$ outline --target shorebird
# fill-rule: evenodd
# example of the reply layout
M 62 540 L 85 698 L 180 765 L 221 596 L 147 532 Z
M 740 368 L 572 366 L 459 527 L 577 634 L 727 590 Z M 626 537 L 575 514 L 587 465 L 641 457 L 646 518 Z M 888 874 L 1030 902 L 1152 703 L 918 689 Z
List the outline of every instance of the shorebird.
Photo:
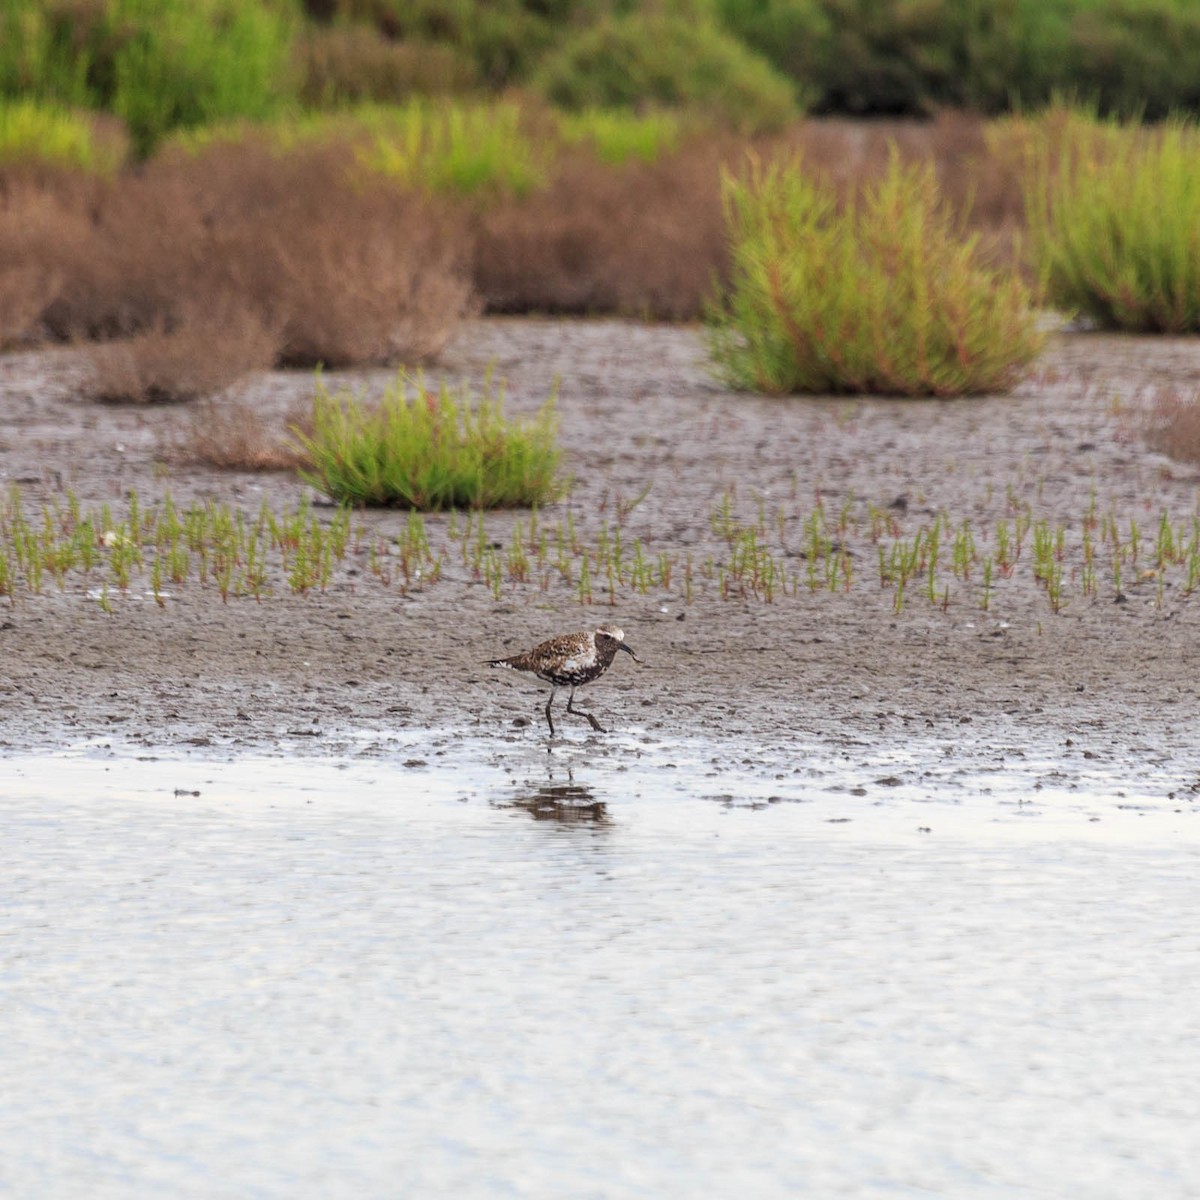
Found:
M 600 678 L 611 666 L 618 651 L 625 651 L 637 662 L 642 662 L 625 642 L 623 631 L 615 625 L 603 624 L 593 630 L 582 631 L 551 638 L 524 652 L 513 656 L 487 661 L 487 665 L 532 673 L 538 678 L 551 684 L 551 694 L 544 709 L 552 738 L 555 733 L 550 706 L 559 687 L 571 688 L 566 709 L 571 714 L 585 716 L 595 731 L 606 732 L 592 713 L 572 708 L 576 688 Z

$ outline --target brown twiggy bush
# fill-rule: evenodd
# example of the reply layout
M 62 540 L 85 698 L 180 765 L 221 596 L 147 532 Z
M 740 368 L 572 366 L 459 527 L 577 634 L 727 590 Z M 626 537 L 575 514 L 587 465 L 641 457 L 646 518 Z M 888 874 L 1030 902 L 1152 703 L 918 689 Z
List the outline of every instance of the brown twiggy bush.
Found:
M 43 334 L 43 316 L 65 282 L 68 265 L 82 253 L 91 235 L 88 207 L 93 195 L 93 182 L 65 172 L 54 180 L 9 177 L 0 179 L 0 348 L 24 341 L 35 341 Z
M 423 198 L 397 191 L 393 185 L 379 184 L 355 192 L 348 188 L 337 197 L 331 212 L 321 194 L 302 190 L 288 203 L 278 206 L 271 226 L 254 217 L 231 219 L 222 242 L 223 257 L 239 265 L 238 284 L 243 296 L 281 330 L 280 365 L 341 367 L 365 363 L 424 362 L 436 356 L 473 305 L 470 280 L 460 265 L 464 247 Z
M 729 135 L 691 129 L 681 146 L 650 162 L 601 163 L 587 146 L 560 147 L 544 186 L 473 203 L 407 191 L 394 180 L 372 179 L 349 141 L 300 144 L 284 151 L 265 134 L 212 143 L 194 155 L 172 147 L 134 173 L 81 197 L 62 190 L 44 212 L 0 188 L 0 338 L 27 338 L 41 329 L 58 338 L 109 339 L 180 330 L 185 314 L 234 296 L 280 337 L 277 362 L 288 365 L 417 362 L 435 356 L 472 305 L 473 289 L 493 312 L 618 313 L 664 319 L 699 318 L 716 282 L 727 283 L 730 259 L 721 209 L 720 169 L 742 173 L 749 147 L 765 162 L 801 150 L 805 165 L 830 180 L 843 200 L 882 178 L 892 143 L 906 162 L 931 161 L 943 195 L 957 213 L 969 207 L 969 225 L 994 265 L 1008 265 L 1023 218 L 1018 156 L 995 148 L 978 118 L 949 114 L 930 122 L 810 120 L 751 145 Z M 557 120 L 524 107 L 521 119 L 536 140 L 557 138 Z
M 219 392 L 252 370 L 269 368 L 277 353 L 279 335 L 255 313 L 244 308 L 237 300 L 216 307 L 191 311 L 173 328 L 164 324 L 129 339 L 104 343 L 90 350 L 91 377 L 86 389 L 99 401 L 111 403 L 162 403 L 191 401 Z
M 281 333 L 280 364 L 298 366 L 427 361 L 441 351 L 463 316 L 473 310 L 473 293 L 466 267 L 466 237 L 461 220 L 453 211 L 388 180 L 369 178 L 356 168 L 352 145 L 313 146 L 282 155 L 253 144 L 214 148 L 195 165 L 204 170 L 211 219 L 218 232 L 218 258 L 230 271 L 234 288 Z
M 4 253 L 0 248 L 0 350 L 30 338 L 38 316 L 57 288 L 57 277 L 39 266 L 27 264 L 13 265 L 6 261 Z
M 892 145 L 906 164 L 929 163 L 934 168 L 942 197 L 980 238 L 980 250 L 994 266 L 1018 266 L 1017 241 L 1025 223 L 1020 160 L 1011 154 L 997 152 L 989 139 L 989 123 L 976 114 L 945 110 L 930 122 L 905 119 L 854 120 L 837 117 L 800 122 L 786 142 L 788 149 L 799 149 L 808 168 L 832 184 L 843 201 L 852 196 L 860 199 L 866 187 L 878 183 L 887 172 Z M 759 148 L 764 160 L 773 156 Z
M 101 198 L 89 236 L 73 260 L 63 264 L 65 279 L 44 316 L 51 335 L 62 340 L 127 338 L 180 323 L 181 307 L 187 304 L 214 267 L 211 232 L 205 227 L 203 210 L 185 180 L 148 174 L 123 178 Z
M 164 444 L 161 449 L 164 459 L 179 463 L 196 463 L 228 470 L 266 471 L 293 471 L 309 465 L 309 458 L 296 441 L 292 432 L 312 424 L 308 409 L 295 408 L 274 427 L 269 423 L 258 408 L 247 400 L 235 396 L 203 401 L 191 411 L 191 420 L 185 433 Z
M 460 264 L 465 243 L 453 220 L 435 212 L 428 201 L 388 183 L 355 176 L 352 148 L 327 144 L 280 153 L 264 142 L 215 143 L 197 156 L 172 152 L 149 164 L 139 177 L 123 181 L 101 208 L 88 247 L 73 264 L 46 318 L 56 336 L 102 338 L 147 334 L 139 352 L 144 356 L 167 355 L 166 340 L 183 336 L 199 312 L 223 309 L 231 298 L 278 338 L 277 362 L 287 365 L 418 362 L 437 354 L 471 304 L 470 282 Z
M 459 94 L 477 86 L 478 75 L 471 60 L 448 45 L 416 41 L 392 41 L 381 36 L 373 29 L 364 25 L 312 27 L 295 44 L 295 57 L 300 78 L 299 95 L 303 104 L 313 107 L 362 102 L 401 102 L 417 95 Z
M 584 150 L 565 154 L 548 186 L 521 199 L 511 199 L 481 213 L 477 219 L 474 276 L 484 307 L 495 312 L 619 313 L 668 319 L 688 319 L 698 317 L 717 277 L 727 269 L 727 256 L 720 198 L 720 168 L 724 157 L 738 154 L 731 140 L 713 138 L 695 142 L 653 163 L 631 161 L 620 166 L 602 165 Z
M 1200 394 L 1195 393 L 1186 398 L 1173 388 L 1159 390 L 1155 395 L 1147 419 L 1147 441 L 1152 448 L 1179 461 L 1200 463 Z

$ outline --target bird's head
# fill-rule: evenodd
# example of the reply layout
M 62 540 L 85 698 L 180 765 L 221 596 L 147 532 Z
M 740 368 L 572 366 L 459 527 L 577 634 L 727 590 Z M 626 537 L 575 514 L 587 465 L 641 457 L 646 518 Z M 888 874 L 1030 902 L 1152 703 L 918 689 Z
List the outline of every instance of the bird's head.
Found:
M 631 647 L 624 642 L 624 631 L 614 624 L 603 624 L 596 629 L 594 635 L 596 643 L 598 649 L 602 650 L 609 646 L 616 650 L 621 650 L 629 654 L 639 664 L 642 660 L 638 659 Z

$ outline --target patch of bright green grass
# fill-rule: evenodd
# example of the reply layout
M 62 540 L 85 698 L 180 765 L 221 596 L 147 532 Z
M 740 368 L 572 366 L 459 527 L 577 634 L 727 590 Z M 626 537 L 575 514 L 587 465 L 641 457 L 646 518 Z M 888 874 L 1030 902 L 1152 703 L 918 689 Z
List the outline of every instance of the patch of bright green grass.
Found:
M 601 162 L 617 166 L 632 159 L 652 163 L 676 149 L 680 141 L 681 121 L 677 114 L 666 112 L 638 114 L 618 109 L 589 108 L 577 113 L 563 113 L 558 117 L 560 137 L 566 145 L 588 144 Z
M 314 398 L 311 431 L 295 433 L 313 465 L 304 478 L 337 501 L 358 505 L 396 506 L 419 510 L 470 509 L 531 506 L 548 502 L 561 492 L 553 396 L 531 421 L 508 421 L 503 414 L 503 396 L 488 383 L 477 400 L 464 388 L 456 392 L 444 384 L 436 391 L 401 373 L 377 405 L 369 405 L 346 390 L 333 395 L 319 378 Z
M 430 193 L 468 196 L 504 193 L 524 196 L 544 182 L 547 157 L 522 130 L 520 106 L 507 102 L 484 104 L 416 100 L 403 105 L 365 105 L 328 113 L 312 112 L 260 124 L 238 120 L 180 132 L 171 138 L 171 146 L 194 156 L 214 145 L 234 143 L 254 138 L 264 140 L 281 155 L 312 145 L 345 144 L 353 147 L 360 169 Z
M 1025 198 L 1034 248 L 1052 303 L 1086 314 L 1102 326 L 1138 332 L 1189 333 L 1200 331 L 1200 130 L 1192 118 L 1175 118 L 1156 128 L 1100 120 L 1077 111 L 1034 125 Z
M 745 180 L 726 176 L 724 188 L 734 265 L 728 295 L 709 310 L 710 346 L 718 370 L 733 386 L 771 393 L 865 393 L 948 396 L 1008 390 L 1041 347 L 1031 291 L 1017 276 L 990 269 L 940 198 L 932 168 L 904 165 L 894 153 L 884 179 L 841 209 L 832 188 L 805 173 L 801 160 L 753 166 Z
M 94 120 L 86 115 L 55 105 L 26 100 L 7 100 L 0 97 L 0 167 L 19 165 L 40 165 L 76 169 L 92 174 L 112 176 L 126 156 L 126 142 L 114 132 L 105 137 L 98 137 Z
M 372 144 L 360 159 L 372 171 L 430 191 L 469 195 L 498 190 L 525 196 L 543 181 L 543 168 L 533 143 L 521 129 L 519 106 L 513 103 L 467 104 L 452 102 L 435 103 L 415 101 L 402 107 L 362 110 L 360 118 L 372 134 Z

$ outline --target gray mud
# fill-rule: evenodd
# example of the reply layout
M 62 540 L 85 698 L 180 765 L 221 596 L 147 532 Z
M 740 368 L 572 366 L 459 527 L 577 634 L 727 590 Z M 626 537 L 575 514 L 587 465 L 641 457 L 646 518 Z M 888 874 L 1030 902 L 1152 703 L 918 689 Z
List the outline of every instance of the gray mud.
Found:
M 852 591 L 725 599 L 700 579 L 689 603 L 681 586 L 643 596 L 628 590 L 584 608 L 570 589 L 507 584 L 499 601 L 459 563 L 423 592 L 382 586 L 351 566 L 321 595 L 222 600 L 193 578 L 160 607 L 135 589 L 107 615 L 83 588 L 20 598 L 3 612 L 0 740 L 11 754 L 110 741 L 152 753 L 345 755 L 403 737 L 405 758 L 426 757 L 467 737 L 493 763 L 510 743 L 544 750 L 543 692 L 524 678 L 487 671 L 481 660 L 568 629 L 615 618 L 647 666 L 625 661 L 579 697 L 620 737 L 692 747 L 690 772 L 725 771 L 724 795 L 805 789 L 804 763 L 843 763 L 837 787 L 884 789 L 920 784 L 952 764 L 968 777 L 1008 770 L 1030 787 L 1049 773 L 1062 787 L 1097 786 L 1099 768 L 1113 797 L 1129 779 L 1145 793 L 1192 806 L 1200 780 L 1193 656 L 1200 624 L 1200 597 L 1132 579 L 1122 595 L 1074 596 L 1057 615 L 1026 571 L 1000 582 L 987 612 L 968 588 L 944 608 L 914 594 L 899 613 L 861 553 Z M 1145 448 L 1140 408 L 1151 384 L 1186 385 L 1200 366 L 1200 345 L 1185 341 L 1058 334 L 1032 379 L 1013 396 L 953 402 L 749 397 L 724 391 L 707 373 L 702 339 L 695 330 L 604 321 L 483 320 L 464 328 L 438 373 L 478 382 L 488 369 L 506 380 L 509 412 L 534 411 L 557 385 L 561 438 L 575 487 L 544 519 L 572 517 L 585 540 L 649 485 L 624 527 L 653 551 L 690 552 L 697 564 L 722 551 L 709 517 L 728 490 L 741 511 L 806 513 L 818 496 L 832 512 L 849 503 L 889 508 L 908 529 L 939 511 L 986 528 L 1017 498 L 1044 519 L 1076 524 L 1090 504 L 1154 524 L 1164 508 L 1180 519 L 1195 514 L 1198 474 Z M 0 358 L 0 480 L 20 483 L 28 505 L 70 489 L 84 502 L 113 502 L 135 488 L 141 501 L 214 497 L 256 511 L 265 492 L 276 506 L 295 502 L 306 490 L 295 478 L 162 463 L 165 448 L 186 438 L 191 415 L 182 407 L 102 408 L 80 398 L 81 357 L 72 350 Z M 253 380 L 243 395 L 281 420 L 312 392 L 309 374 L 270 373 Z M 561 743 L 603 748 L 603 739 L 563 715 Z M 357 371 L 332 381 L 378 391 L 392 374 Z M 404 514 L 375 512 L 361 519 L 381 532 L 400 527 Z M 502 544 L 514 516 L 489 517 L 489 534 Z M 435 540 L 446 519 L 428 521 Z

